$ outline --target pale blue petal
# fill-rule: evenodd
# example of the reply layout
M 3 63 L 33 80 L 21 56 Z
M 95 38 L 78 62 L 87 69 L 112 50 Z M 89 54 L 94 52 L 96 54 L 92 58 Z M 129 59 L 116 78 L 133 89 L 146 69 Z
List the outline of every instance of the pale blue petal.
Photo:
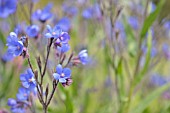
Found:
M 60 77 L 61 76 L 57 73 L 54 73 L 53 76 L 57 81 Z

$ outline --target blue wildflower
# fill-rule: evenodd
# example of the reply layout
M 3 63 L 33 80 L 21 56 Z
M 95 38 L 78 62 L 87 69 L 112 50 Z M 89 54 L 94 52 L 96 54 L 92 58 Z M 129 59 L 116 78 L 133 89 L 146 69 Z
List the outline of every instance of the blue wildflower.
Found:
M 24 46 L 23 45 L 22 41 L 18 41 L 17 35 L 13 32 L 11 32 L 9 36 L 7 38 L 7 42 L 8 50 L 7 51 L 8 53 L 13 55 L 14 56 L 19 56 L 23 51 Z
M 64 13 L 65 13 L 70 17 L 71 16 L 75 16 L 76 15 L 78 11 L 77 7 L 71 6 L 66 5 L 68 4 L 63 4 L 62 7 Z
M 62 68 L 62 65 L 58 64 L 60 65 L 57 65 L 56 69 L 56 73 L 53 74 L 53 76 L 57 81 L 58 79 L 60 83 L 66 83 L 68 78 L 72 77 L 71 76 L 71 70 L 68 68 Z
M 8 17 L 8 16 L 16 11 L 17 5 L 17 0 L 0 0 L 0 18 L 4 18 Z
M 88 63 L 88 55 L 87 50 L 83 50 L 79 52 L 78 57 L 82 64 L 84 65 Z
M 59 26 L 56 25 L 53 29 L 52 29 L 50 25 L 47 25 L 47 31 L 48 31 L 45 35 L 46 38 L 59 38 L 61 36 L 62 30 Z
M 69 31 L 71 27 L 71 23 L 69 19 L 70 18 L 64 17 L 62 19 L 61 18 L 57 24 L 63 31 L 68 32 Z
M 12 113 L 24 113 L 27 106 L 24 102 L 18 100 L 12 99 L 14 98 L 9 98 L 8 101 L 8 106 L 12 107 L 10 109 Z
M 97 3 L 95 3 L 93 7 L 94 12 L 92 13 L 94 13 L 94 17 L 98 19 L 100 19 L 102 16 L 101 10 L 99 4 Z
M 39 27 L 36 25 L 32 25 L 28 27 L 27 27 L 26 31 L 27 35 L 31 38 L 34 38 L 38 36 L 39 32 Z
M 22 23 L 17 24 L 14 29 L 14 32 L 19 36 L 25 35 L 26 23 L 24 22 L 20 22 Z
M 40 9 L 36 10 L 32 15 L 32 19 L 37 20 L 38 20 L 44 23 L 45 22 L 52 17 L 51 8 L 52 8 L 52 4 L 47 4 L 47 6 L 43 9 L 42 10 Z
M 14 57 L 13 54 L 7 52 L 5 53 L 4 53 L 2 57 L 2 61 L 7 62 L 13 60 Z
M 93 8 L 91 7 L 84 9 L 82 13 L 83 18 L 87 19 L 91 19 L 93 16 Z
M 23 87 L 31 89 L 31 90 L 35 88 L 36 86 L 36 80 L 34 78 L 34 74 L 30 68 L 28 69 L 27 69 L 25 73 L 20 75 L 20 79 L 22 83 Z
M 20 87 L 18 92 L 16 96 L 17 96 L 17 100 L 22 101 L 27 101 L 29 97 L 30 93 L 31 92 L 27 89 L 23 87 Z
M 13 98 L 9 98 L 8 101 L 8 106 L 13 106 L 17 104 L 17 101 L 14 99 Z
M 167 83 L 166 77 L 165 79 L 164 77 L 157 74 L 154 75 L 152 75 L 151 78 L 151 83 L 155 84 L 153 85 L 161 86 Z
M 138 17 L 132 16 L 130 16 L 128 20 L 128 22 L 133 29 L 137 30 L 139 27 L 139 22 L 137 18 Z
M 70 48 L 69 44 L 65 43 L 67 44 L 62 44 L 61 46 L 57 46 L 57 51 L 62 52 L 60 53 L 64 53 L 67 52 Z

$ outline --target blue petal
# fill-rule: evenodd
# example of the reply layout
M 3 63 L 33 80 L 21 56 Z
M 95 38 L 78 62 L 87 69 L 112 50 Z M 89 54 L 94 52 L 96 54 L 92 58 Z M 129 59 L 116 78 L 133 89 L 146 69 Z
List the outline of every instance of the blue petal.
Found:
M 47 25 L 46 27 L 48 31 L 48 32 L 52 33 L 52 29 L 50 25 Z
M 20 77 L 21 82 L 22 81 L 26 81 L 26 76 L 25 78 L 26 75 L 25 74 L 21 74 Z
M 27 82 L 22 82 L 23 87 L 27 88 L 31 87 L 30 86 L 29 82 L 25 81 Z
M 64 78 L 60 78 L 59 81 L 61 83 L 66 83 L 66 79 Z
M 30 67 L 28 70 L 27 68 L 27 72 L 29 76 L 29 78 L 30 78 L 34 77 L 34 73 L 32 71 Z
M 63 69 L 61 64 L 58 64 L 56 68 L 57 73 L 60 74 L 62 73 Z
M 69 78 L 71 74 L 71 70 L 69 68 L 65 68 L 64 67 L 63 72 L 65 76 L 65 78 Z
M 47 38 L 52 38 L 53 37 L 51 33 L 46 33 L 45 36 Z
M 57 73 L 54 73 L 53 76 L 57 81 L 60 77 L 61 76 Z

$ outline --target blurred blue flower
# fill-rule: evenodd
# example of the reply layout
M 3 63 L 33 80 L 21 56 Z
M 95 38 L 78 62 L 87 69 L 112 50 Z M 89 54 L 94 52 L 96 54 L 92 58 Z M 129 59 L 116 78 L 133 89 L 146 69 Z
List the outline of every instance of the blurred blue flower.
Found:
M 89 7 L 87 7 L 87 8 L 83 10 L 82 14 L 83 18 L 88 19 L 92 19 L 93 18 L 97 19 L 101 19 L 102 15 L 99 4 L 97 3 L 96 2 L 93 6 Z
M 101 19 L 102 15 L 99 4 L 97 3 L 95 3 L 93 7 L 94 12 L 93 10 L 94 16 L 95 18 L 100 19 Z
M 25 73 L 20 75 L 20 79 L 22 83 L 23 87 L 28 88 L 32 90 L 36 87 L 36 80 L 34 78 L 34 74 L 30 68 L 28 69 L 27 69 Z
M 138 17 L 132 16 L 130 16 L 128 20 L 128 22 L 132 28 L 136 30 L 139 29 L 139 22 L 137 18 Z
M 66 83 L 67 79 L 71 77 L 71 70 L 68 68 L 62 68 L 62 65 L 58 64 L 60 65 L 57 65 L 56 69 L 56 73 L 53 74 L 53 76 L 57 81 L 58 79 L 60 83 Z
M 87 50 L 81 50 L 78 55 L 78 57 L 82 64 L 84 65 L 88 63 L 88 55 Z
M 14 31 L 18 36 L 23 35 L 25 35 L 26 23 L 24 22 L 20 22 L 22 23 L 17 24 L 14 29 Z
M 16 96 L 17 98 L 17 100 L 22 101 L 27 101 L 29 97 L 30 93 L 31 92 L 27 89 L 23 87 L 20 87 L 18 92 Z
M 11 32 L 9 36 L 7 38 L 7 44 L 8 48 L 7 52 L 12 55 L 15 56 L 19 56 L 23 51 L 24 46 L 23 45 L 22 41 L 18 41 L 17 35 L 13 32 Z
M 59 38 L 61 36 L 62 30 L 57 24 L 53 29 L 52 29 L 50 25 L 47 25 L 47 33 L 45 35 L 46 38 Z
M 170 48 L 168 44 L 164 43 L 162 47 L 163 52 L 165 56 L 169 61 L 170 59 Z
M 166 21 L 163 26 L 165 27 L 163 28 L 170 30 L 170 21 Z
M 62 44 L 61 46 L 57 46 L 57 51 L 63 53 L 67 52 L 70 48 L 69 44 L 65 43 L 67 44 Z
M 8 101 L 8 106 L 13 106 L 17 104 L 17 101 L 14 99 L 13 98 L 9 98 Z
M 45 22 L 52 17 L 52 13 L 50 12 L 52 7 L 52 4 L 48 3 L 50 4 L 46 4 L 48 5 L 43 9 L 42 10 L 40 9 L 36 10 L 32 15 L 32 19 L 34 20 L 38 20 L 44 23 Z
M 78 10 L 78 8 L 73 6 L 68 6 L 67 4 L 63 4 L 62 6 L 63 12 L 67 14 L 67 16 L 70 16 L 68 17 L 72 16 L 71 17 L 74 16 L 77 14 Z
M 57 24 L 63 31 L 68 32 L 69 31 L 71 27 L 71 23 L 69 19 L 70 18 L 64 17 L 62 19 L 61 18 Z
M 14 57 L 13 54 L 7 52 L 5 53 L 4 53 L 2 57 L 2 61 L 7 62 L 13 60 Z
M 8 17 L 8 16 L 16 11 L 17 5 L 17 0 L 0 0 L 0 18 L 4 18 Z
M 11 112 L 14 113 L 24 113 L 25 111 L 26 110 L 22 107 L 24 107 L 23 103 L 20 102 L 12 98 L 9 98 L 8 101 L 8 106 L 12 107 L 11 108 Z
M 84 9 L 82 13 L 83 18 L 87 19 L 91 19 L 93 16 L 93 8 L 91 7 Z
M 34 38 L 38 36 L 39 32 L 39 27 L 36 25 L 32 25 L 28 27 L 27 27 L 26 31 L 27 35 L 31 38 Z
M 164 77 L 157 74 L 155 74 L 151 76 L 151 83 L 158 86 L 161 86 L 167 83 L 166 77 L 165 79 Z

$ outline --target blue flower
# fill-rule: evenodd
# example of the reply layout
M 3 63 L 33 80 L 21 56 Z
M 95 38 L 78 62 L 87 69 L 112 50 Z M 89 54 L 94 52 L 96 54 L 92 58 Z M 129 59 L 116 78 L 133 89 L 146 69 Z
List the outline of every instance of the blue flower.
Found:
M 102 17 L 102 13 L 100 7 L 98 3 L 95 3 L 93 7 L 94 12 L 92 13 L 94 13 L 94 17 L 98 19 L 100 19 Z
M 0 0 L 0 18 L 4 18 L 8 17 L 8 16 L 16 11 L 17 5 L 17 0 Z
M 27 35 L 31 38 L 34 38 L 38 36 L 39 32 L 39 27 L 36 25 L 32 25 L 28 27 L 27 27 L 26 31 Z
M 14 57 L 13 54 L 7 52 L 3 54 L 2 59 L 5 63 L 6 62 L 13 60 Z
M 78 10 L 78 8 L 73 6 L 69 6 L 68 4 L 63 4 L 62 8 L 64 13 L 65 13 L 69 16 L 75 16 L 77 14 Z
M 93 16 L 93 8 L 89 7 L 89 8 L 84 9 L 82 13 L 83 18 L 87 19 L 91 19 Z
M 139 22 L 137 18 L 138 17 L 132 16 L 130 16 L 128 20 L 128 22 L 133 29 L 137 30 L 139 27 Z
M 13 32 L 11 32 L 9 36 L 7 38 L 7 42 L 8 50 L 7 51 L 8 53 L 13 55 L 14 56 L 19 56 L 23 51 L 24 46 L 23 45 L 22 41 L 18 41 L 17 35 Z
M 151 76 L 151 83 L 155 84 L 153 85 L 161 86 L 167 83 L 167 82 L 166 78 L 157 74 L 155 74 Z
M 13 106 L 17 104 L 17 101 L 14 99 L 13 98 L 9 98 L 8 101 L 8 106 Z
M 56 73 L 53 74 L 53 76 L 57 81 L 58 79 L 60 83 L 66 83 L 67 79 L 71 77 L 71 70 L 68 68 L 62 68 L 62 65 L 58 64 L 60 65 L 57 65 L 56 69 Z
M 57 24 L 63 31 L 68 32 L 70 30 L 71 26 L 71 24 L 69 18 L 65 17 L 62 18 L 62 20 L 61 18 Z
M 20 22 L 22 23 L 17 24 L 14 29 L 14 31 L 18 36 L 23 35 L 25 35 L 26 23 L 24 22 Z
M 12 113 L 24 113 L 27 106 L 24 102 L 18 100 L 12 99 L 14 98 L 9 98 L 8 101 L 8 106 L 12 107 L 10 109 Z
M 88 55 L 87 50 L 83 50 L 79 52 L 78 57 L 82 64 L 84 65 L 88 63 Z
M 52 4 L 47 4 L 47 5 L 44 9 L 40 10 L 41 9 L 36 10 L 32 15 L 32 19 L 37 20 L 38 20 L 44 23 L 45 22 L 52 17 L 51 8 L 52 8 Z
M 16 96 L 17 96 L 17 100 L 22 101 L 27 101 L 29 97 L 30 93 L 31 92 L 27 89 L 23 87 L 22 87 L 20 88 L 19 89 L 19 90 Z
M 60 37 L 59 38 L 60 42 L 65 44 L 69 42 L 68 41 L 70 40 L 70 37 L 68 33 L 66 32 L 62 32 Z
M 59 38 L 60 37 L 62 33 L 62 29 L 58 26 L 57 25 L 52 29 L 50 25 L 47 25 L 47 29 L 48 31 L 45 35 L 46 38 Z
M 57 50 L 62 53 L 63 53 L 67 52 L 70 48 L 69 44 L 62 44 L 61 46 L 57 46 Z
M 31 90 L 35 88 L 36 86 L 36 80 L 34 78 L 34 74 L 30 68 L 28 69 L 27 70 L 24 74 L 22 74 L 20 75 L 20 79 L 22 83 L 23 87 L 31 89 Z

